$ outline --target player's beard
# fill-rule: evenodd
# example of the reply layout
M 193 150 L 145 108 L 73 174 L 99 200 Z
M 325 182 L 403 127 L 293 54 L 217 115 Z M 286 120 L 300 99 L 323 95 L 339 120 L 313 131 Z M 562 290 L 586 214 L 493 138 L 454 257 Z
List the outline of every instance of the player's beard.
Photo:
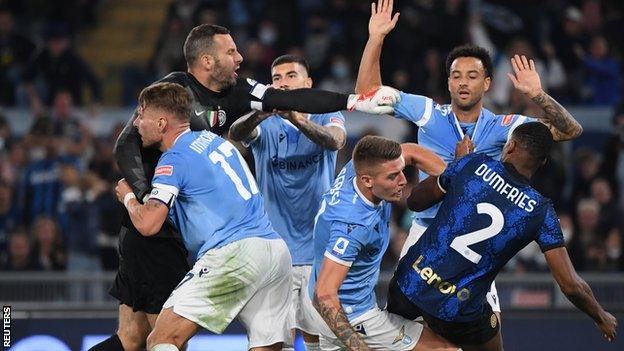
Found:
M 216 59 L 215 62 L 215 67 L 214 72 L 212 78 L 216 81 L 220 88 L 220 90 L 223 90 L 233 86 L 236 84 L 236 77 L 232 68 L 227 68 L 222 65 L 220 60 Z
M 465 111 L 469 111 L 471 110 L 482 101 L 482 97 L 479 97 L 472 100 L 470 100 L 464 103 L 459 98 L 455 99 L 455 104 L 460 110 Z

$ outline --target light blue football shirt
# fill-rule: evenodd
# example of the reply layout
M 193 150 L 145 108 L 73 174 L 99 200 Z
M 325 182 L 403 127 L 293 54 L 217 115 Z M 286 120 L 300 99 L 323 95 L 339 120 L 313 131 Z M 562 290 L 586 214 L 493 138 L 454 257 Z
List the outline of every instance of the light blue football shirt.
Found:
M 231 143 L 209 131 L 193 132 L 189 130 L 178 137 L 173 146 L 161 155 L 152 182 L 152 191 L 150 198 L 165 202 L 170 208 L 169 217 L 180 231 L 186 248 L 199 258 L 208 250 L 221 247 L 244 238 L 255 237 L 271 239 L 278 239 L 279 235 L 274 231 L 264 208 L 263 200 L 256 183 L 242 156 Z
M 313 243 L 312 236 L 315 216 L 319 208 L 322 196 L 331 186 L 335 173 L 337 151 L 328 150 L 313 142 L 289 121 L 277 115 L 271 115 L 257 127 L 257 138 L 247 142 L 251 147 L 255 162 L 256 176 L 261 191 L 264 197 L 266 208 L 273 227 L 286 242 L 291 254 L 294 265 L 311 265 L 313 260 Z M 344 118 L 340 112 L 324 114 L 309 114 L 310 121 L 323 126 L 334 126 L 344 129 Z
M 428 97 L 400 92 L 401 101 L 395 105 L 394 110 L 396 117 L 410 121 L 418 125 L 418 144 L 431 150 L 439 156 L 448 164 L 454 161 L 456 143 L 463 140 L 465 129 L 475 145 L 475 153 L 483 153 L 499 161 L 503 147 L 514 129 L 521 124 L 536 121 L 536 119 L 517 114 L 501 115 L 496 115 L 487 109 L 483 108 L 477 121 L 474 125 L 466 124 L 462 126 L 452 111 L 450 104 L 440 105 Z M 438 204 L 426 210 L 415 214 L 416 219 L 429 219 L 434 218 L 440 205 Z M 420 170 L 419 177 L 421 181 L 429 176 Z
M 378 280 L 381 260 L 389 244 L 389 226 L 391 210 L 391 204 L 383 201 L 376 205 L 364 197 L 355 184 L 355 172 L 351 160 L 337 176 L 332 189 L 324 195 L 317 217 L 314 232 L 314 262 L 309 284 L 308 293 L 313 297 L 318 276 L 325 257 L 350 268 L 345 279 L 339 289 L 338 294 L 340 302 L 350 321 L 376 306 L 375 286 Z

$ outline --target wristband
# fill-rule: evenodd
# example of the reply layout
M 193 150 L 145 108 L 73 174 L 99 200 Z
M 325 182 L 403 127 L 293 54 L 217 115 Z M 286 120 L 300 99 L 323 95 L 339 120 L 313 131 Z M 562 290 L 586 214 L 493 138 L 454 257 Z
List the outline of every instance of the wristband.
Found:
M 129 201 L 132 199 L 136 199 L 136 197 L 134 193 L 132 192 L 128 192 L 124 197 L 123 202 L 125 207 L 128 208 Z

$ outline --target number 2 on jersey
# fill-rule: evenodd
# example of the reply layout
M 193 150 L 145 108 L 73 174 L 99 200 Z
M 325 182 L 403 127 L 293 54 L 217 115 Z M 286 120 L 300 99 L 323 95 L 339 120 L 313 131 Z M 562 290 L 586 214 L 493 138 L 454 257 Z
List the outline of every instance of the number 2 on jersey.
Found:
M 489 203 L 480 203 L 476 205 L 478 214 L 486 214 L 491 217 L 492 222 L 488 227 L 466 234 L 454 238 L 450 245 L 450 246 L 467 259 L 476 264 L 481 260 L 482 256 L 468 247 L 468 246 L 488 239 L 500 233 L 504 225 L 504 217 L 501 211 L 495 206 Z
M 254 193 L 255 195 L 259 191 L 256 183 L 243 157 L 236 149 L 234 145 L 226 141 L 218 146 L 218 151 L 212 151 L 209 155 L 210 160 L 215 164 L 218 163 L 234 184 L 238 192 L 244 200 L 249 200 Z M 225 157 L 230 157 L 234 154 L 238 155 L 239 162 L 245 173 L 250 189 L 249 191 L 244 185 L 241 179 L 227 161 Z

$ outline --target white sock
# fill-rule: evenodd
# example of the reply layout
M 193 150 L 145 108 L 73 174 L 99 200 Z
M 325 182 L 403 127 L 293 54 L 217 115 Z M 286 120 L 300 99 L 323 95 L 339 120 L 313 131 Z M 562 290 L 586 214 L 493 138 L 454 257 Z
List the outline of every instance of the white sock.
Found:
M 304 342 L 305 346 L 307 351 L 320 351 L 320 346 L 319 342 L 313 342 L 315 343 L 309 342 Z
M 179 351 L 179 350 L 175 345 L 171 344 L 156 344 L 158 345 L 153 346 L 150 351 Z

